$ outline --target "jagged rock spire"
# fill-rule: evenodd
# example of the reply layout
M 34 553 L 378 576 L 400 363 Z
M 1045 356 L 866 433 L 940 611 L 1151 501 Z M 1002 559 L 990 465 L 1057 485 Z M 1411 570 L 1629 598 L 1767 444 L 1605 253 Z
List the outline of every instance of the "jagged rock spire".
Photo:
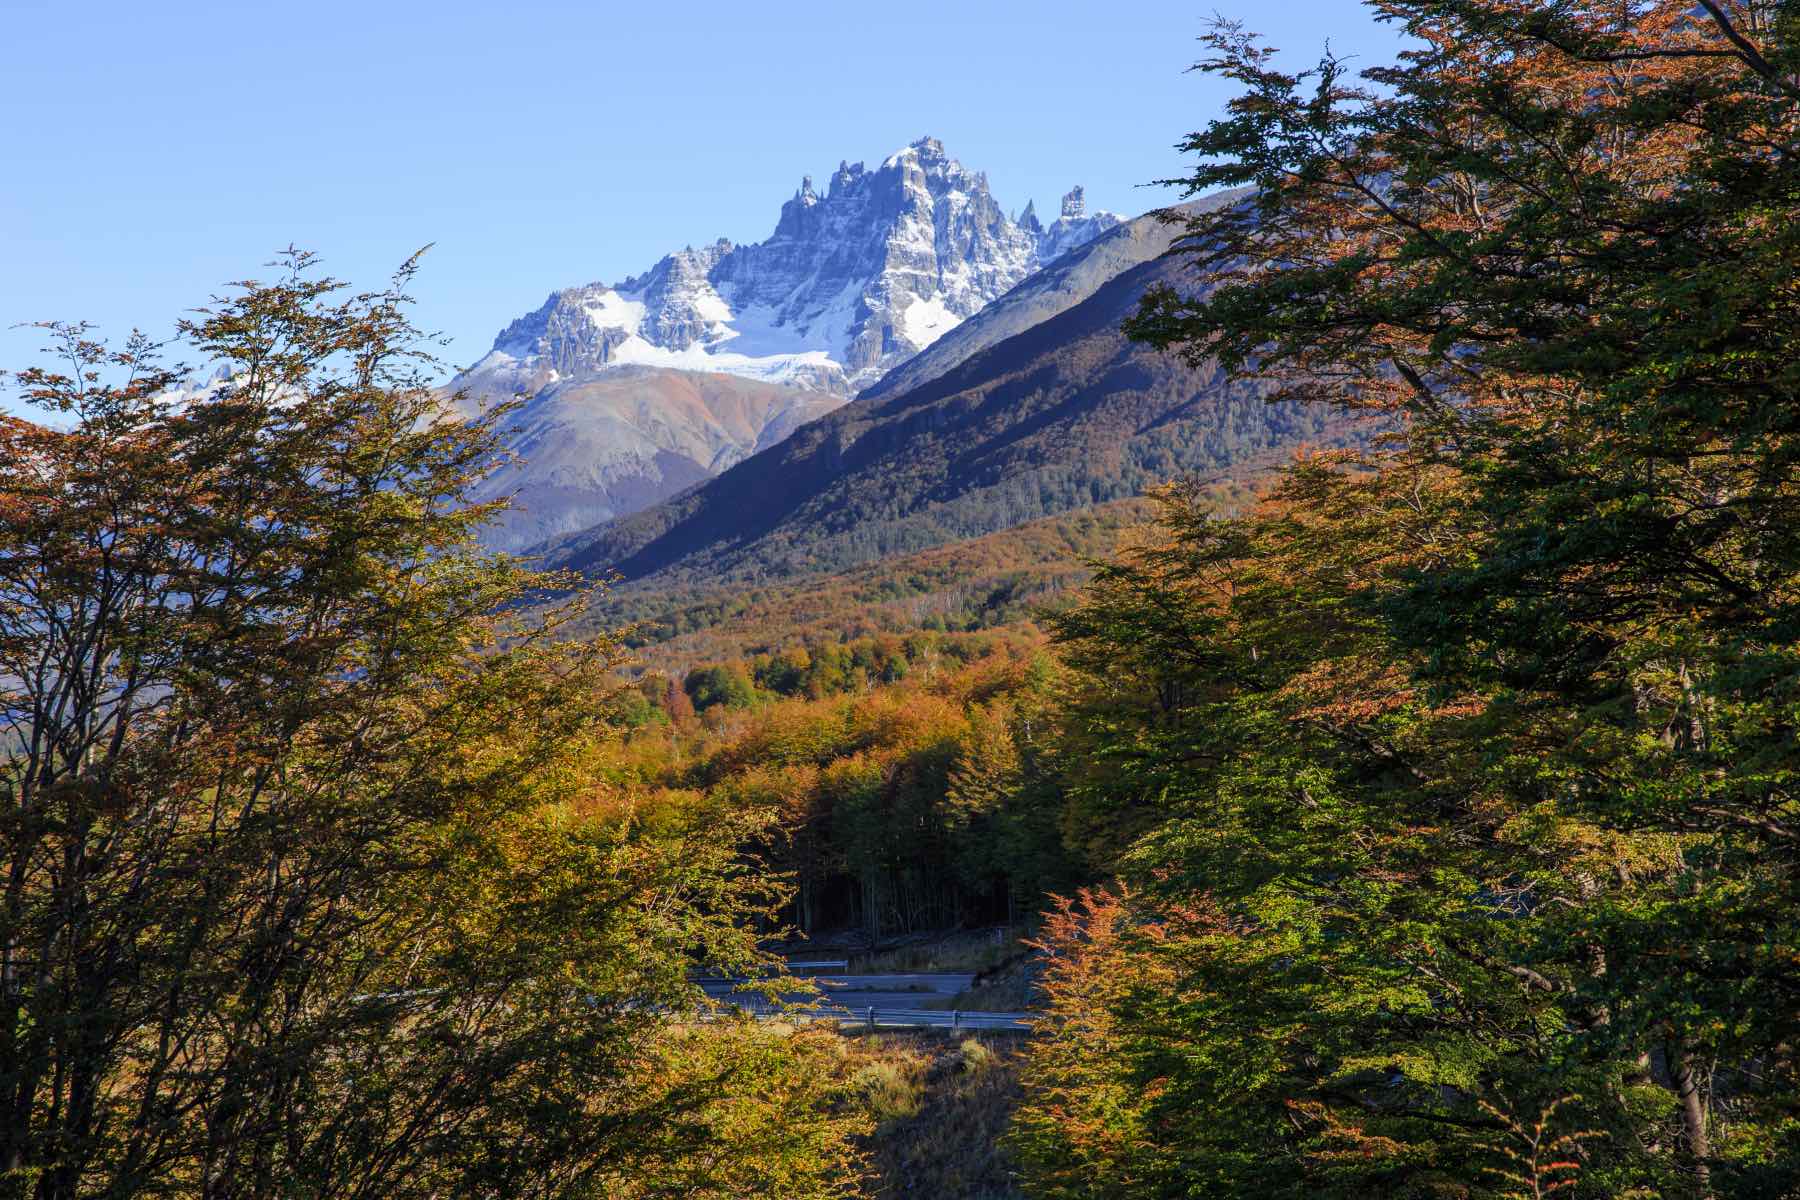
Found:
M 917 151 L 921 159 L 927 161 L 944 161 L 946 156 L 942 142 L 938 139 L 930 136 L 922 136 L 911 143 L 911 148 Z
M 560 292 L 546 308 L 507 328 L 488 367 L 526 377 L 545 369 L 569 379 L 622 364 L 725 371 L 850 394 L 925 347 L 1042 266 L 1120 222 L 1112 213 L 1088 214 L 1080 187 L 1064 198 L 1061 219 L 1046 224 L 1031 204 L 1011 220 L 990 192 L 988 177 L 950 157 L 938 138 L 920 137 L 871 169 L 841 160 L 823 195 L 808 174 L 782 208 L 770 238 L 744 246 L 723 240 L 668 256 L 642 276 Z

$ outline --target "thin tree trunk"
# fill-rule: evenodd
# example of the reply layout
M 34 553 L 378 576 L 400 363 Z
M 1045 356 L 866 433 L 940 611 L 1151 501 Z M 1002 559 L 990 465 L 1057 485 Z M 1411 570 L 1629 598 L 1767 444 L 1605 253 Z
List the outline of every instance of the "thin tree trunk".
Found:
M 1681 1103 L 1684 1135 L 1692 1161 L 1692 1168 L 1699 1196 L 1711 1197 L 1709 1168 L 1710 1146 L 1707 1130 L 1707 1116 L 1691 1054 L 1685 1045 L 1677 1043 L 1671 1046 L 1669 1052 L 1670 1068 Z

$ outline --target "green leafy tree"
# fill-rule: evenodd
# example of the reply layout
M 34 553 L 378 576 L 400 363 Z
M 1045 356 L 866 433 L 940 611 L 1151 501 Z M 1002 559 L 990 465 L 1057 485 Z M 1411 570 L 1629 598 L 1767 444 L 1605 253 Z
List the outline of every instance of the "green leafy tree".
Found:
M 695 710 L 701 712 L 713 707 L 748 708 L 756 701 L 754 687 L 741 669 L 726 665 L 713 665 L 695 669 L 686 676 L 683 687 Z
M 1144 960 L 1176 967 L 1172 985 L 1120 999 L 1133 1077 L 1156 1090 L 1153 1182 L 1133 1194 L 1509 1195 L 1523 1178 L 1573 1195 L 1778 1196 L 1800 1181 L 1795 1095 L 1796 893 L 1792 681 L 1800 676 L 1795 630 L 1794 326 L 1800 45 L 1791 6 L 1759 3 L 1519 4 L 1494 0 L 1386 0 L 1371 7 L 1413 35 L 1406 61 L 1355 84 L 1335 60 L 1294 76 L 1235 26 L 1216 30 L 1206 66 L 1243 86 L 1227 116 L 1191 137 L 1194 190 L 1252 183 L 1246 199 L 1190 220 L 1185 243 L 1205 286 L 1155 292 L 1130 326 L 1135 335 L 1278 385 L 1277 395 L 1375 412 L 1390 431 L 1382 450 L 1353 461 L 1303 461 L 1263 509 L 1230 523 L 1174 496 L 1163 538 L 1110 566 L 1060 632 L 1090 683 L 1076 730 L 1096 759 L 1073 809 L 1141 891 Z M 1479 1167 L 1524 1126 L 1508 1114 L 1560 1106 L 1569 1166 L 1507 1175 Z
M 1011 713 L 1001 705 L 981 707 L 970 714 L 970 727 L 948 776 L 945 797 L 947 835 L 959 881 L 963 887 L 976 892 L 992 889 L 995 879 L 1005 873 L 1000 841 L 1001 817 L 1024 787 L 1023 764 L 1011 728 Z

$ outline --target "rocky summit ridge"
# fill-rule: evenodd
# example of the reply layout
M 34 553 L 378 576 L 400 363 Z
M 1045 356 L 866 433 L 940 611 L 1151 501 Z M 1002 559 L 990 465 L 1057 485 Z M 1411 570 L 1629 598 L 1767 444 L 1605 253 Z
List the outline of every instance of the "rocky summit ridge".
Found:
M 597 283 L 553 292 L 541 307 L 508 325 L 461 382 L 487 393 L 527 389 L 628 365 L 723 373 L 845 396 L 868 386 L 1047 263 L 1123 222 L 1117 214 L 1087 211 L 1080 186 L 1065 196 L 1058 219 L 1044 226 L 1030 205 L 1015 221 L 993 200 L 986 176 L 948 156 L 939 140 L 926 136 L 873 167 L 841 162 L 821 193 L 808 175 L 782 209 L 772 236 L 759 243 L 736 245 L 725 239 L 668 255 L 645 272 L 611 285 Z

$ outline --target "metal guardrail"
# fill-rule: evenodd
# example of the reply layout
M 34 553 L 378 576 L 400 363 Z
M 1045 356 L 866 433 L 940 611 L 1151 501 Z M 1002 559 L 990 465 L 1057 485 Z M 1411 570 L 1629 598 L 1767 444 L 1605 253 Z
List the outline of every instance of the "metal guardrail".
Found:
M 1035 1014 L 955 1010 L 915 1010 L 871 1008 L 860 1014 L 852 1012 L 851 1016 L 871 1028 L 882 1026 L 897 1027 L 937 1027 L 953 1029 L 1029 1031 Z

